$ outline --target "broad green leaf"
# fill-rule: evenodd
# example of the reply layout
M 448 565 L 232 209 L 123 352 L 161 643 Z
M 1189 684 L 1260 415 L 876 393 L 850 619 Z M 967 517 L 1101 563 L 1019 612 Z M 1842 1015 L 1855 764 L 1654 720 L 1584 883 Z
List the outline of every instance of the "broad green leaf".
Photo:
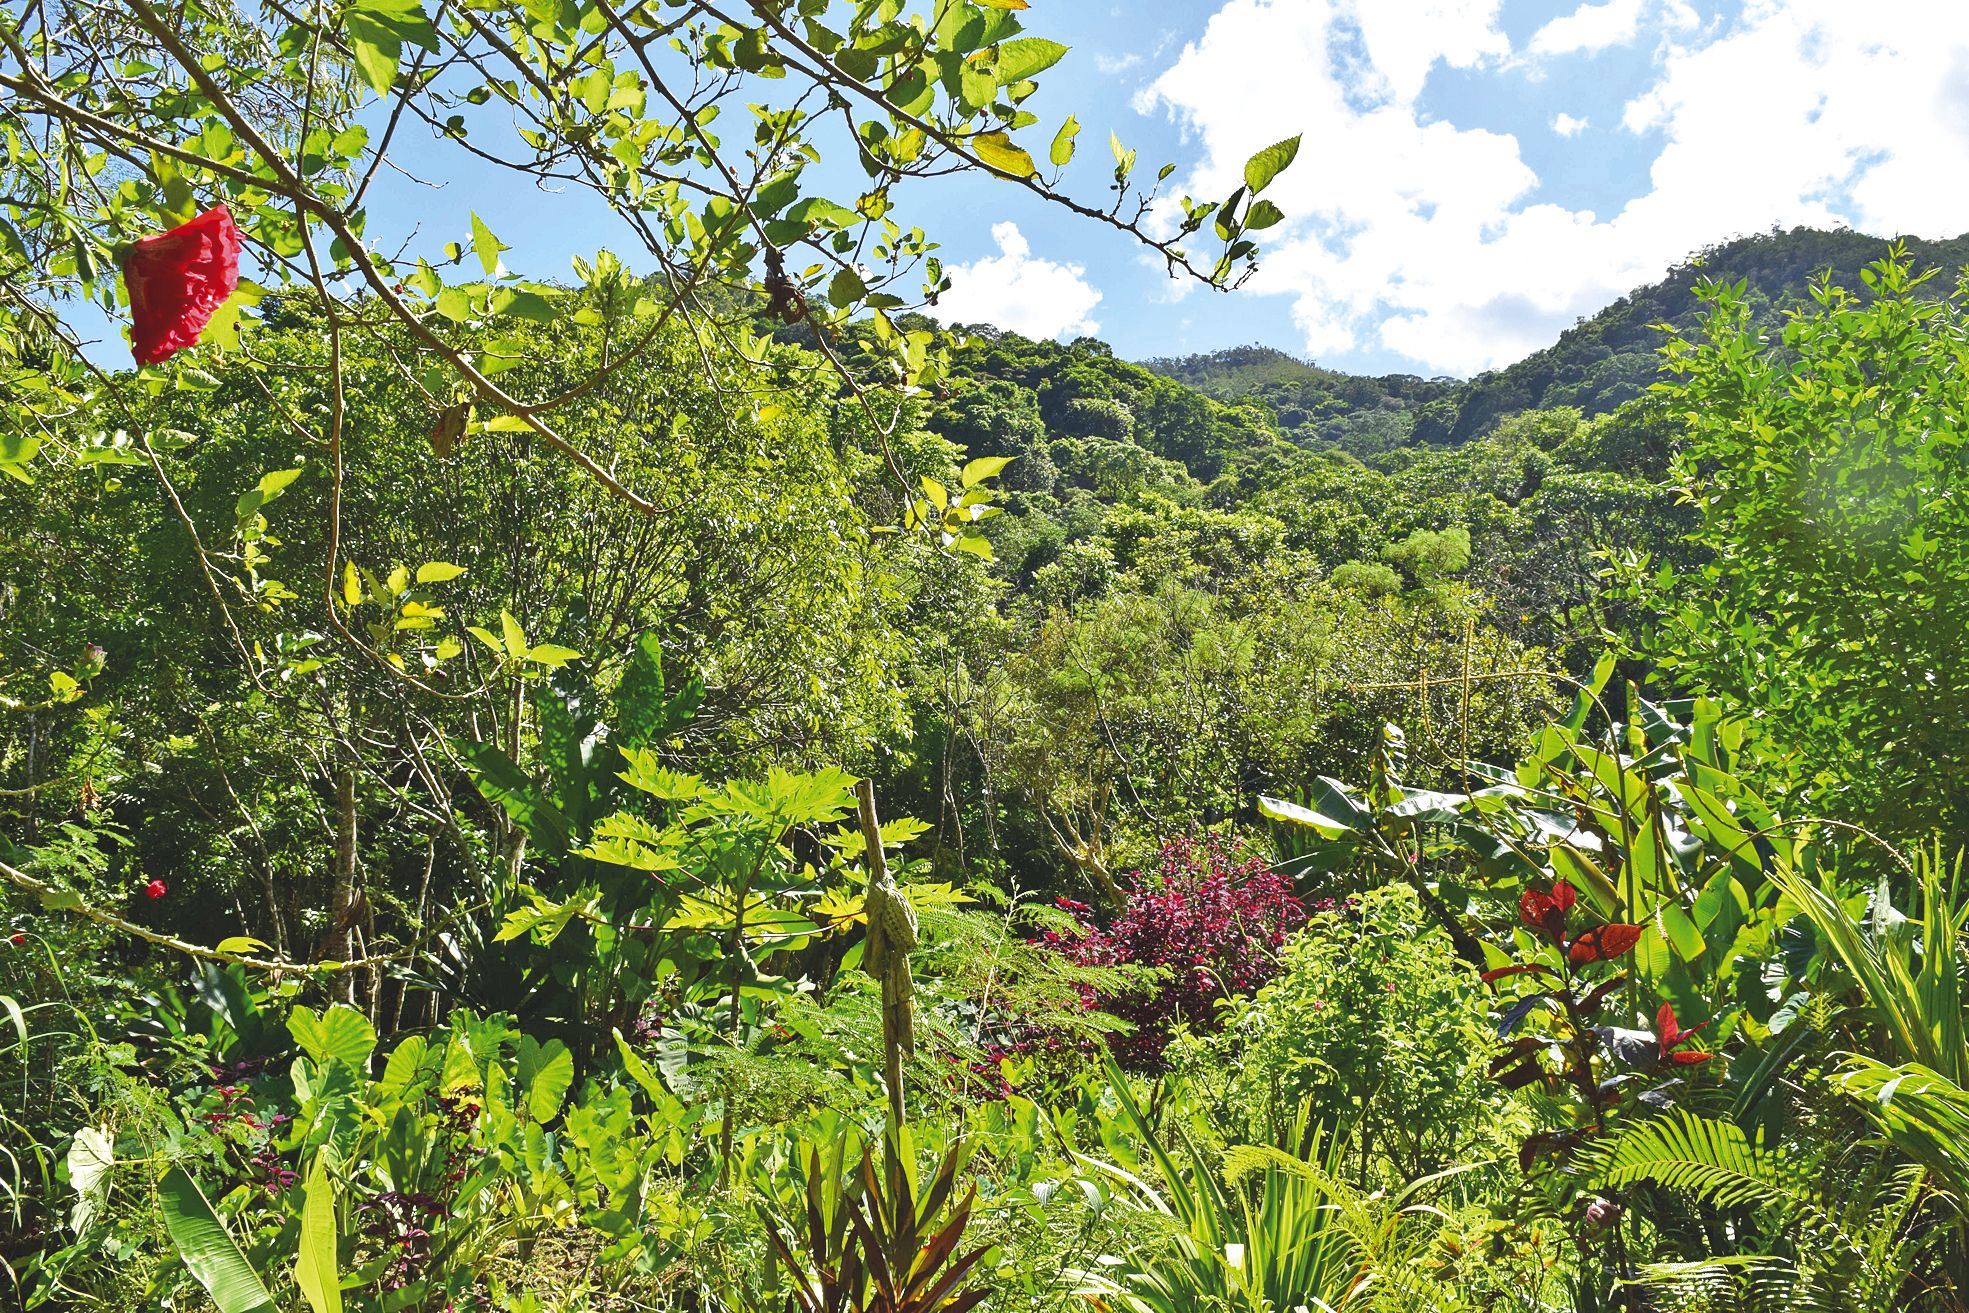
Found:
M 1004 42 L 998 47 L 997 78 L 1001 86 L 1026 80 L 1057 63 L 1068 51 L 1068 47 L 1057 42 L 1035 37 L 1024 37 Z
M 543 1045 L 524 1035 L 520 1040 L 517 1062 L 516 1080 L 521 1091 L 526 1112 L 535 1123 L 545 1123 L 556 1115 L 573 1080 L 574 1068 L 571 1053 L 560 1040 L 549 1040 Z
M 579 658 L 582 654 L 577 650 L 553 643 L 545 643 L 532 646 L 525 652 L 525 658 L 553 669 L 557 669 L 568 662 Z
M 315 1313 L 342 1313 L 334 1193 L 323 1154 L 317 1154 L 305 1185 L 294 1280 Z
M 1678 904 L 1669 902 L 1662 907 L 1657 919 L 1663 934 L 1677 955 L 1686 962 L 1701 957 L 1707 946 L 1702 933 Z
M 464 568 L 451 563 L 434 561 L 420 565 L 416 572 L 415 578 L 418 583 L 439 583 L 448 582 L 461 576 L 466 572 Z
M 981 161 L 994 170 L 1018 178 L 1031 177 L 1038 171 L 1027 151 L 1012 142 L 1005 132 L 990 132 L 976 135 L 969 139 L 970 146 Z
M 969 488 L 1000 473 L 1011 463 L 1014 457 L 980 457 L 967 462 L 962 471 L 961 480 L 964 487 Z
M 501 243 L 479 216 L 473 211 L 470 215 L 470 224 L 473 248 L 485 273 L 489 275 L 497 273 L 500 262 L 500 253 L 510 248 Z
M 1294 161 L 1302 138 L 1295 136 L 1260 150 L 1247 161 L 1244 171 L 1245 184 L 1254 196 L 1260 192 Z
M 341 1062 L 357 1073 L 364 1072 L 377 1038 L 374 1028 L 362 1013 L 344 1004 L 336 1004 L 319 1014 L 305 1007 L 297 1008 L 288 1018 L 288 1030 L 302 1050 L 318 1063 Z
M 157 1197 L 165 1228 L 187 1270 L 204 1287 L 220 1313 L 274 1313 L 275 1301 L 260 1277 L 225 1228 L 194 1180 L 180 1167 L 173 1166 L 158 1184 Z
M 470 770 L 475 785 L 482 796 L 502 809 L 527 835 L 535 847 L 548 857 L 560 858 L 568 851 L 572 830 L 564 814 L 501 749 L 487 742 L 464 742 L 458 747 Z M 475 630 L 486 642 L 497 647 L 491 635 Z
M 266 504 L 281 495 L 304 471 L 300 468 L 270 472 L 261 478 L 255 488 L 248 491 L 237 500 L 235 508 L 236 519 L 242 523 L 258 512 Z
M 355 0 L 344 13 L 344 31 L 362 81 L 380 96 L 389 94 L 395 82 L 404 44 L 411 43 L 435 51 L 438 35 L 417 0 Z
M 851 267 L 842 267 L 834 276 L 829 285 L 828 294 L 829 303 L 837 308 L 847 308 L 866 295 L 867 289 L 860 275 Z
M 1352 826 L 1291 801 L 1261 795 L 1258 801 L 1260 814 L 1269 819 L 1310 828 L 1328 840 L 1339 839 L 1354 832 Z

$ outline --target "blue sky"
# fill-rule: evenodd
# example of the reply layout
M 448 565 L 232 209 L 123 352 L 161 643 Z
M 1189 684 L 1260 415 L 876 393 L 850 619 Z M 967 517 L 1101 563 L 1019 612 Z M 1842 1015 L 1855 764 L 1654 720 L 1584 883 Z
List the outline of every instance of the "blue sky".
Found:
M 1571 324 L 1707 244 L 1778 225 L 1848 226 L 1877 234 L 1953 235 L 1969 229 L 1969 0 L 1225 0 L 1221 2 L 1033 0 L 1027 27 L 1075 46 L 1035 105 L 1044 116 L 1076 108 L 1096 148 L 1110 126 L 1202 197 L 1224 194 L 1252 148 L 1303 131 L 1306 148 L 1273 193 L 1288 214 L 1258 279 L 1233 297 L 1173 285 L 1122 237 L 981 184 L 918 195 L 918 214 L 960 266 L 953 312 L 1045 335 L 1093 330 L 1133 358 L 1264 341 L 1352 371 L 1466 374 L 1523 357 Z M 1098 196 L 1105 150 L 1068 180 Z

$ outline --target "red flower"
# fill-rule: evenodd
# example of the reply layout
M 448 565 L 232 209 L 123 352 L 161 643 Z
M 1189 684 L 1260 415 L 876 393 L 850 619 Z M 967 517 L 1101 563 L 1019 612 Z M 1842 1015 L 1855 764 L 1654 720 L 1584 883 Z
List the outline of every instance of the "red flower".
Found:
M 1705 1021 L 1688 1030 L 1681 1030 L 1671 1003 L 1664 1002 L 1657 1015 L 1657 1040 L 1662 1061 L 1683 1064 L 1696 1064 L 1708 1061 L 1713 1055 L 1707 1052 L 1695 1051 L 1672 1051 L 1678 1045 L 1686 1042 L 1709 1023 Z
M 127 249 L 121 264 L 132 313 L 132 352 L 139 365 L 157 364 L 196 341 L 213 314 L 237 287 L 241 235 L 226 206 L 220 205 L 171 230 L 139 239 Z
M 24 947 L 27 942 L 27 936 L 23 933 L 17 932 L 10 937 L 9 942 L 15 947 Z
M 154 900 L 163 898 L 167 892 L 167 887 L 163 881 L 156 879 L 152 879 L 144 887 L 143 892 L 146 897 Z

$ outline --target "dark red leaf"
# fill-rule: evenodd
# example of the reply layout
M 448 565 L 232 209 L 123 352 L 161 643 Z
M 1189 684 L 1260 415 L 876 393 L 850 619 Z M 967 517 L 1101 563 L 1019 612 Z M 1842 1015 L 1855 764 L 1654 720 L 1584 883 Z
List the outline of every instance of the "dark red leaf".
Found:
M 1667 1055 L 1669 1060 L 1675 1063 L 1688 1065 L 1697 1064 L 1710 1060 L 1714 1055 L 1709 1052 L 1682 1050 Z
M 1541 1065 L 1535 1061 L 1528 1061 L 1522 1065 L 1498 1075 L 1494 1078 L 1504 1089 L 1515 1090 L 1523 1088 L 1544 1078 L 1546 1074 Z
M 175 228 L 137 240 L 124 255 L 122 269 L 132 314 L 132 352 L 139 365 L 158 364 L 183 348 L 193 345 L 216 311 L 237 287 L 241 235 L 226 206 L 220 205 Z
M 1526 963 L 1499 968 L 1484 972 L 1480 978 L 1483 983 L 1492 983 L 1500 979 L 1520 974 L 1535 972 L 1554 977 L 1558 974 L 1549 967 L 1536 963 Z
M 1521 920 L 1528 926 L 1557 943 L 1563 943 L 1567 913 L 1577 897 L 1571 886 L 1562 880 L 1553 885 L 1550 892 L 1541 892 L 1528 886 L 1521 895 L 1519 904 Z
M 1607 998 L 1624 984 L 1628 975 L 1623 971 L 1615 974 L 1599 984 L 1580 1001 L 1578 1006 L 1581 1011 L 1589 1012 L 1597 1009 Z
M 1569 960 L 1576 965 L 1615 959 L 1631 951 L 1643 933 L 1643 926 L 1623 923 L 1610 923 L 1585 932 L 1574 940 L 1569 949 Z

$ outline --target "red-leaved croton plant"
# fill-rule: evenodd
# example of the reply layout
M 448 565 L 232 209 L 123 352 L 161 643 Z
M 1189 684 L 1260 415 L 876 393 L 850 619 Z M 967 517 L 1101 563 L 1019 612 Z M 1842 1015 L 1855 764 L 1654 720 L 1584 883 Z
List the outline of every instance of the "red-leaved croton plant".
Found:
M 194 345 L 215 312 L 237 287 L 241 235 L 227 207 L 220 205 L 175 228 L 139 239 L 126 250 L 121 266 L 133 316 L 132 351 L 138 365 L 158 364 L 183 348 Z

